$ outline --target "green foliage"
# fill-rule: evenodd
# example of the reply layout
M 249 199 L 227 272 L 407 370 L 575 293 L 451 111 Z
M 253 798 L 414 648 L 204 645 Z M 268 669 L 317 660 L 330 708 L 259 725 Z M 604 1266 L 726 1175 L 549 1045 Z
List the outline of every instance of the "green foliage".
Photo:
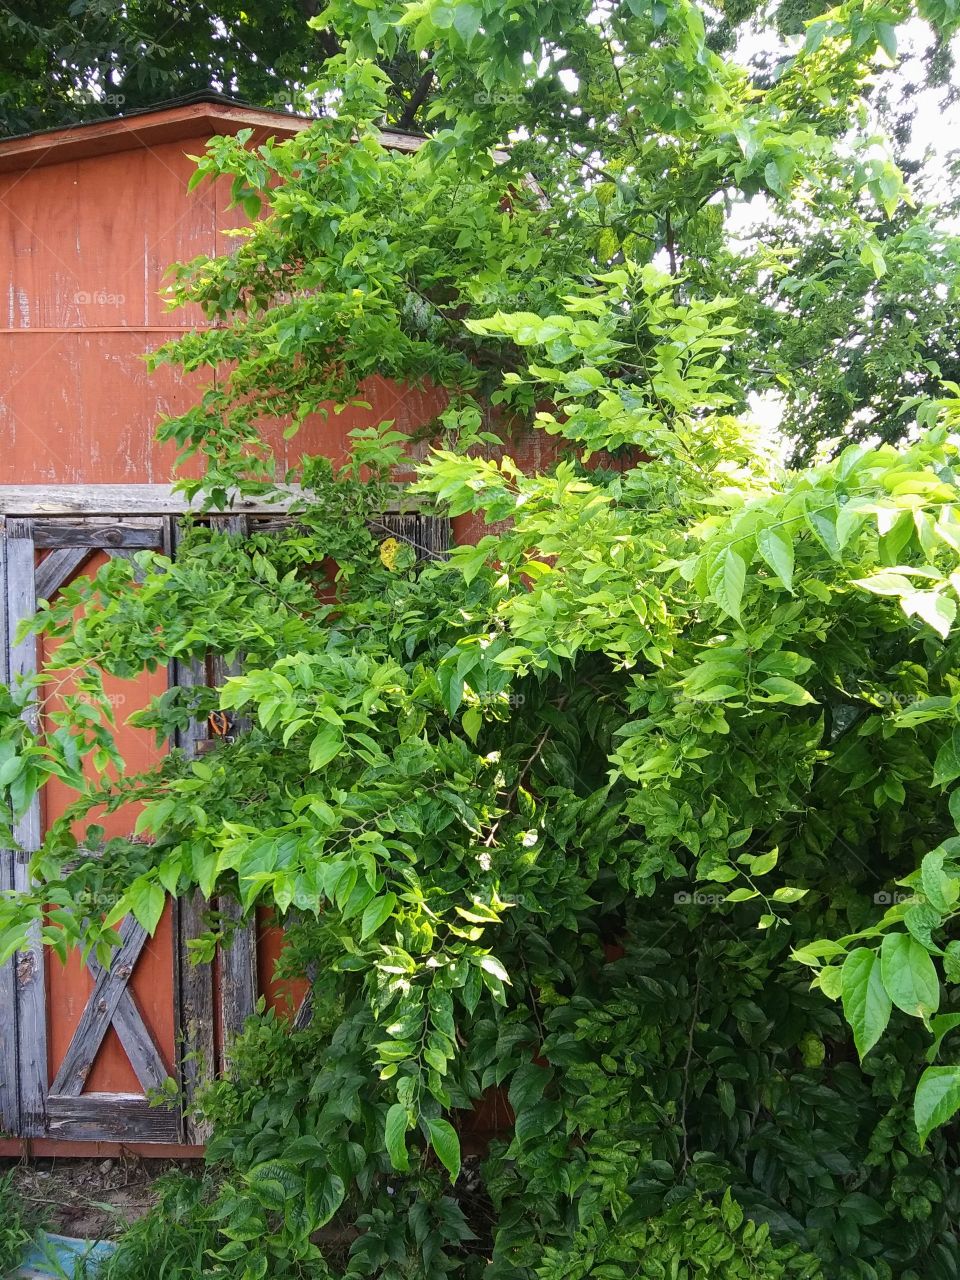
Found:
M 0 1176 L 0 1274 L 6 1275 L 21 1265 L 27 1250 L 34 1240 L 41 1223 L 39 1215 L 29 1211 L 13 1185 L 13 1172 L 8 1172 Z
M 213 1128 L 207 1179 L 184 1190 L 181 1245 L 164 1245 L 162 1212 L 130 1237 L 130 1259 L 164 1250 L 215 1275 L 545 1280 L 551 1276 L 781 1276 L 854 1280 L 956 1280 L 956 1070 L 949 1062 L 956 1014 L 960 688 L 955 627 L 960 586 L 959 388 L 903 406 L 909 445 L 851 443 L 815 467 L 785 469 L 740 412 L 748 395 L 769 386 L 750 358 L 772 326 L 768 251 L 756 246 L 737 276 L 722 202 L 763 192 L 787 228 L 799 207 L 816 208 L 819 249 L 848 284 L 844 307 L 895 272 L 881 237 L 909 194 L 862 124 L 858 94 L 901 11 L 844 6 L 823 17 L 776 81 L 761 88 L 710 46 L 700 10 L 688 3 L 619 5 L 592 21 L 581 3 L 376 6 L 337 1 L 326 12 L 345 48 L 324 70 L 338 114 L 282 145 L 216 138 L 199 164 L 197 180 L 222 174 L 256 221 L 226 257 L 189 263 L 176 274 L 171 301 L 202 304 L 215 326 L 170 344 L 157 360 L 216 373 L 200 403 L 159 428 L 202 473 L 180 483 L 201 511 L 175 562 L 148 552 L 77 581 L 25 628 L 59 643 L 39 677 L 1 695 L 0 778 L 8 822 L 54 776 L 77 796 L 32 861 L 36 889 L 0 903 L 0 955 L 9 955 L 37 923 L 50 945 L 95 947 L 106 964 L 125 913 L 154 928 L 166 894 L 233 898 L 246 918 L 267 907 L 288 925 L 287 973 L 310 978 L 315 1020 L 297 1031 L 263 1010 L 232 1049 L 232 1073 L 199 1104 Z M 236 715 L 242 731 L 198 761 L 173 753 L 148 775 L 128 777 L 116 749 L 102 673 L 124 678 L 212 653 L 241 667 L 219 690 L 163 693 L 134 718 L 162 741 L 215 709 Z M 289 440 L 308 417 L 358 401 L 371 375 L 444 387 L 448 407 L 411 442 L 389 422 L 353 434 L 345 461 L 303 457 L 283 478 L 263 444 L 263 418 L 285 418 Z M 417 154 L 388 153 L 378 139 L 390 85 L 376 62 L 405 51 L 437 74 L 436 133 Z M 378 540 L 377 518 L 410 474 L 423 511 L 472 520 L 480 539 L 434 561 Z M 203 519 L 241 494 L 270 495 L 281 477 L 304 489 L 288 525 L 242 538 L 211 531 Z M 512 1111 L 512 1124 L 477 1155 L 469 1148 L 470 1114 L 481 1102 Z M 39 733 L 26 709 L 73 669 L 84 675 Z M 573 92 L 550 69 L 563 41 L 591 72 Z M 105 841 L 98 817 L 139 803 L 135 835 Z M 893 347 L 878 379 L 886 405 L 915 356 Z M 214 911 L 197 955 L 209 959 L 233 926 Z M 505 159 L 489 151 L 514 126 L 530 133 Z

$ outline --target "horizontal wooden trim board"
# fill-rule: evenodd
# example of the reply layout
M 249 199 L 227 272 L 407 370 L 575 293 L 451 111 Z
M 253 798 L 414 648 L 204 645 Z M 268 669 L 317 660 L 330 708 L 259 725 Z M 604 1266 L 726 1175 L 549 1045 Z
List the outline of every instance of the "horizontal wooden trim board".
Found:
M 135 1141 L 157 1143 L 179 1143 L 181 1138 L 179 1117 L 176 1113 L 161 1106 L 155 1107 L 144 1097 L 133 1095 L 91 1093 L 78 1096 L 49 1095 L 46 1101 L 47 1135 L 51 1137 L 65 1137 L 91 1141 Z
M 188 503 L 183 495 L 168 484 L 56 484 L 26 485 L 0 485 L 0 515 L 30 517 L 76 515 L 110 516 L 201 513 L 199 503 Z M 294 485 L 279 485 L 286 497 L 274 502 L 253 498 L 236 498 L 228 512 L 208 512 L 213 516 L 225 514 L 275 514 L 286 510 L 303 497 L 302 488 Z M 419 504 L 415 496 L 404 497 L 404 507 L 415 512 Z
M 0 512 L 10 516 L 75 515 L 123 515 L 180 514 L 199 509 L 199 504 L 191 504 L 169 484 L 44 484 L 40 485 L 0 485 Z M 300 489 L 286 485 L 287 502 L 267 503 L 262 500 L 238 499 L 233 509 L 248 513 L 281 511 L 300 496 Z
M 76 524 L 63 517 L 46 519 L 41 517 L 32 521 L 34 545 L 39 549 L 113 548 L 150 549 L 162 546 L 163 522 L 161 516 L 152 520 L 133 518 L 119 520 L 102 517 L 87 517 Z

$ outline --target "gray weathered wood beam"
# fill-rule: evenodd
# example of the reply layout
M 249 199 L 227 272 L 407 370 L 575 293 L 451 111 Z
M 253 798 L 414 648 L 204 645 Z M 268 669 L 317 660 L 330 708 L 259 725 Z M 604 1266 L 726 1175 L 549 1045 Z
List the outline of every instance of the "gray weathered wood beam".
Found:
M 201 514 L 199 502 L 189 503 L 168 484 L 49 484 L 40 485 L 0 485 L 0 514 L 42 519 L 45 537 L 50 537 L 46 517 L 85 516 L 110 517 L 147 517 L 153 515 L 178 515 L 190 512 Z M 282 513 L 303 498 L 303 490 L 297 485 L 277 485 L 285 496 L 276 502 L 262 498 L 235 498 L 229 511 L 206 513 L 212 516 L 237 514 L 266 515 Z M 415 495 L 404 493 L 397 505 L 397 510 L 417 510 L 424 502 Z
M 48 1087 L 44 963 L 40 926 L 36 924 L 31 928 L 28 947 L 15 955 L 16 975 L 18 1066 L 20 1089 L 20 1131 L 25 1137 L 45 1133 L 45 1101 Z M 31 521 L 8 518 L 6 523 L 7 573 L 7 624 L 11 639 L 9 651 L 9 674 L 11 685 L 19 678 L 32 676 L 37 670 L 37 639 L 33 634 L 16 641 L 15 634 L 19 621 L 32 616 L 36 608 L 35 579 L 35 555 Z M 29 858 L 40 846 L 42 840 L 40 799 L 38 794 L 24 815 L 14 825 L 14 837 L 18 847 L 13 866 L 13 888 L 21 893 L 30 890 Z M 37 712 L 34 706 L 24 714 L 35 725 Z
M 257 965 L 257 926 L 255 916 L 245 922 L 240 904 L 224 897 L 218 904 L 221 914 L 234 923 L 230 946 L 222 948 L 220 958 L 220 1013 L 225 1065 L 229 1064 L 230 1043 L 243 1028 L 245 1022 L 254 1012 L 258 996 Z M 214 687 L 221 688 L 228 677 L 242 671 L 241 658 L 228 665 L 219 654 L 211 658 L 211 677 Z M 248 531 L 248 518 L 242 514 L 217 519 L 218 526 L 228 534 L 243 535 Z M 243 732 L 243 722 L 237 722 L 237 730 Z
M 160 520 L 120 522 L 116 519 L 87 517 L 81 523 L 63 516 L 34 520 L 34 543 L 38 549 L 86 547 L 92 549 L 114 548 L 147 549 L 160 547 L 163 529 Z
M 113 1026 L 142 1087 L 146 1090 L 161 1089 L 170 1075 L 146 1026 L 130 990 L 125 987 L 121 991 L 113 1016 Z M 95 957 L 91 953 L 87 965 L 96 982 L 104 971 Z
M 110 1093 L 91 1093 L 78 1096 L 51 1096 L 48 1101 L 48 1137 L 79 1141 L 179 1143 L 179 1117 L 175 1109 L 153 1106 L 141 1096 Z
M 53 551 L 36 567 L 35 591 L 37 600 L 51 600 L 55 593 L 80 566 L 90 557 L 91 549 L 85 546 L 61 547 Z
M 208 1138 L 208 1129 L 189 1114 L 189 1109 L 201 1088 L 212 1079 L 216 1066 L 215 1016 L 213 970 L 209 963 L 195 964 L 188 944 L 208 931 L 203 918 L 207 903 L 198 892 L 178 900 L 175 967 L 177 998 L 176 1010 L 180 1081 L 188 1113 L 184 1119 L 184 1131 L 188 1141 L 202 1143 Z M 208 682 L 205 662 L 175 662 L 172 672 L 173 684 L 182 687 L 206 686 Z M 205 721 L 193 720 L 187 729 L 176 733 L 176 745 L 190 757 L 197 754 L 199 744 L 207 739 L 208 726 Z M 170 542 L 174 558 L 180 541 L 179 522 L 174 519 Z
M 15 978 L 15 957 L 11 958 L 0 967 L 0 1009 L 4 1010 L 0 1018 L 0 1126 L 7 1134 L 18 1135 L 20 1126 L 18 1077 L 17 1008 Z M 6 683 L 8 679 L 7 585 L 6 564 L 6 538 L 5 519 L 0 515 L 0 682 Z M 0 893 L 12 892 L 14 885 L 14 856 L 12 850 L 0 848 Z

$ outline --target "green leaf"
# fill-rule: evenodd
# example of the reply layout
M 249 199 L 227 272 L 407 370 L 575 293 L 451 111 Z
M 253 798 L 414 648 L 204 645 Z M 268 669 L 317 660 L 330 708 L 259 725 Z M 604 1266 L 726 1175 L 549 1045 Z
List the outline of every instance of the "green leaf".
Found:
M 792 903 L 801 900 L 809 891 L 808 889 L 795 886 L 782 886 L 774 891 L 772 895 L 772 901 L 779 903 Z
M 477 961 L 481 969 L 497 978 L 503 983 L 510 984 L 510 979 L 505 969 L 498 959 L 492 955 L 488 954 L 484 954 L 479 957 Z
M 892 1008 L 891 1000 L 882 982 L 879 956 L 870 948 L 857 948 L 846 957 L 841 970 L 841 995 L 844 1015 L 853 1031 L 855 1044 L 861 1061 L 877 1042 L 888 1024 Z
M 392 915 L 398 899 L 394 893 L 389 892 L 383 896 L 375 898 L 365 907 L 361 922 L 361 940 L 364 940 L 376 933 L 385 922 Z
M 8 786 L 26 767 L 27 761 L 23 757 L 14 755 L 5 761 L 5 762 L 0 768 L 0 786 Z
M 934 765 L 933 780 L 934 785 L 945 785 L 960 776 L 960 727 L 956 727 L 949 738 L 941 746 L 936 757 Z
M 914 1017 L 926 1017 L 936 1011 L 940 1002 L 939 983 L 934 963 L 926 950 L 911 934 L 892 933 L 885 936 L 881 945 L 881 973 L 883 985 L 893 1003 L 904 1012 Z
M 406 1145 L 406 1135 L 408 1128 L 408 1115 L 406 1107 L 399 1103 L 394 1103 L 388 1110 L 385 1123 L 385 1143 L 393 1168 L 399 1171 L 409 1170 L 409 1156 Z
M 798 706 L 816 703 L 816 699 L 798 683 L 784 677 L 775 676 L 762 680 L 759 687 L 766 691 L 769 697 L 765 700 L 774 703 L 783 703 Z
M 794 550 L 792 541 L 782 527 L 769 527 L 759 531 L 757 535 L 757 548 L 760 555 L 773 571 L 787 590 L 791 592 L 794 569 Z
M 925 1055 L 927 1062 L 933 1063 L 938 1055 L 941 1043 L 946 1036 L 960 1024 L 960 1013 L 939 1015 L 931 1019 L 931 1030 L 934 1036 L 934 1041 Z
M 939 912 L 945 914 L 953 908 L 960 896 L 960 881 L 943 870 L 945 855 L 942 850 L 934 850 L 923 857 L 921 864 L 921 885 L 924 893 L 931 905 Z
M 482 715 L 478 708 L 472 707 L 463 713 L 462 720 L 462 724 L 465 732 L 472 743 L 476 744 L 480 729 L 482 727 L 483 719 Z
M 918 1085 L 914 1101 L 914 1115 L 917 1131 L 922 1145 L 933 1130 L 949 1121 L 960 1107 L 960 1066 L 933 1066 L 925 1069 Z
M 901 606 L 907 616 L 918 616 L 943 638 L 947 637 L 956 618 L 957 604 L 953 598 L 934 591 L 914 591 L 901 598 Z
M 332 725 L 323 725 L 314 738 L 309 749 L 309 766 L 311 771 L 317 771 L 332 761 L 343 748 L 344 742 L 341 733 Z
M 901 574 L 885 570 L 865 578 L 851 580 L 852 584 L 874 594 L 889 596 L 902 596 L 911 594 L 914 590 L 914 584 Z
M 147 933 L 151 935 L 155 932 L 164 908 L 166 896 L 161 885 L 152 879 L 140 878 L 131 885 L 128 895 L 132 912 Z
M 952 940 L 946 946 L 943 959 L 945 978 L 952 983 L 960 983 L 960 941 Z
M 710 573 L 709 584 L 711 596 L 724 612 L 739 622 L 740 618 L 740 608 L 744 589 L 746 573 L 746 564 L 742 556 L 728 546 L 719 556 L 715 562 Z
M 460 1143 L 456 1132 L 448 1121 L 436 1118 L 428 1118 L 426 1121 L 430 1142 L 438 1158 L 448 1171 L 453 1182 L 457 1181 L 461 1165 Z
M 775 848 L 766 853 L 748 857 L 749 872 L 753 876 L 761 876 L 770 872 L 777 864 L 779 856 L 779 850 Z
M 516 1114 L 539 1102 L 547 1085 L 552 1077 L 552 1073 L 544 1068 L 532 1063 L 522 1064 L 514 1073 L 509 1088 L 509 1102 Z

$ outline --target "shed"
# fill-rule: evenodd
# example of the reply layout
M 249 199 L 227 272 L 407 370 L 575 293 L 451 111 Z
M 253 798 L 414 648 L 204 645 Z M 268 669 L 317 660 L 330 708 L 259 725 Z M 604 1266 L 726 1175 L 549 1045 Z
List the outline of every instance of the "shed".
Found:
M 204 320 L 200 314 L 168 313 L 158 296 L 169 264 L 223 251 L 231 243 L 221 235 L 243 216 L 228 209 L 226 186 L 204 186 L 187 196 L 193 161 L 211 135 L 253 129 L 252 143 L 293 133 L 308 122 L 287 114 L 248 108 L 213 96 L 118 119 L 0 141 L 0 241 L 5 302 L 0 337 L 0 681 L 34 669 L 39 657 L 35 642 L 15 643 L 16 623 L 78 574 L 91 573 L 109 556 L 130 556 L 137 548 L 157 547 L 175 556 L 182 503 L 169 492 L 172 453 L 153 441 L 157 418 L 193 404 L 204 384 L 167 368 L 149 376 L 142 355 Z M 27 1141 L 35 1154 L 114 1154 L 121 1146 L 156 1155 L 198 1152 L 204 1136 L 180 1110 L 152 1107 L 146 1094 L 173 1075 L 187 1098 L 224 1063 L 231 1037 L 262 991 L 272 1004 L 290 995 L 272 983 L 272 968 L 279 946 L 276 929 L 240 930 L 232 950 L 205 967 L 187 963 L 187 943 L 200 927 L 200 903 L 169 903 L 155 937 L 147 938 L 131 918 L 121 926 L 125 945 L 108 972 L 74 954 L 64 966 L 36 944 L 0 968 L 0 1154 L 13 1154 Z M 442 404 L 439 394 L 373 380 L 364 390 L 371 407 L 316 420 L 289 446 L 278 428 L 272 444 L 281 460 L 289 448 L 340 456 L 349 430 L 390 418 L 409 431 L 431 420 Z M 37 847 L 45 827 L 67 803 L 63 789 L 52 783 L 19 825 L 18 841 L 26 852 Z M 164 684 L 161 673 L 136 684 L 107 683 L 121 720 Z M 119 741 L 131 764 L 147 767 L 157 756 L 147 734 L 126 727 Z M 26 857 L 0 850 L 0 891 L 26 884 Z M 217 671 L 178 668 L 169 674 L 178 683 L 217 680 Z M 249 505 L 228 518 L 234 528 L 263 514 Z M 414 149 L 419 140 L 393 133 L 384 137 L 390 147 Z M 195 750 L 203 725 L 179 744 Z

